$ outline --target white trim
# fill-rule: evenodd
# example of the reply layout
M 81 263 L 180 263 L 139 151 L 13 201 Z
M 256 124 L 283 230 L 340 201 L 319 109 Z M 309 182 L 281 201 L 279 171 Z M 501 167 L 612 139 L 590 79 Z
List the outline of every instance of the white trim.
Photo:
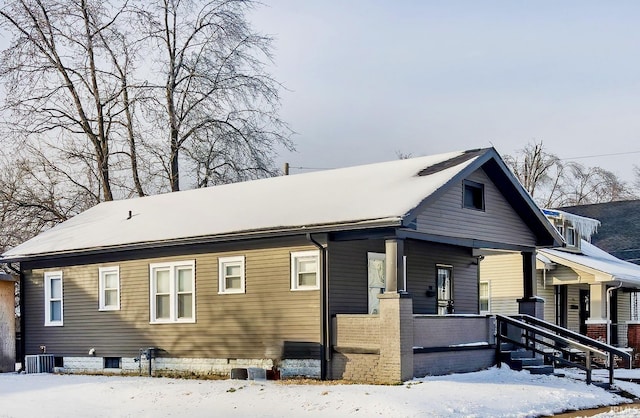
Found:
M 112 266 L 108 267 L 99 267 L 99 311 L 109 311 L 120 310 L 120 281 L 119 266 Z M 117 284 L 115 289 L 117 293 L 117 304 L 107 306 L 105 303 L 105 291 L 107 290 L 105 286 L 105 276 L 110 273 L 116 273 Z
M 219 286 L 218 293 L 221 294 L 240 294 L 245 293 L 245 256 L 234 256 L 232 257 L 219 257 L 218 262 L 218 282 Z M 241 270 L 240 275 L 241 285 L 239 289 L 226 289 L 226 265 L 239 265 Z
M 150 324 L 176 323 L 196 323 L 196 303 L 195 280 L 195 260 L 186 260 L 182 261 L 149 264 L 150 304 Z M 178 278 L 177 271 L 184 268 L 191 270 L 191 292 L 191 305 L 192 318 L 178 318 L 178 288 L 177 284 Z M 164 270 L 169 272 L 169 289 L 168 293 L 170 302 L 169 305 L 169 318 L 156 319 L 156 297 L 157 293 L 155 287 L 155 272 Z
M 303 251 L 291 252 L 291 290 L 294 291 L 317 290 L 320 288 L 320 279 L 319 275 L 320 271 L 319 260 L 319 250 L 313 250 L 309 251 Z M 298 282 L 298 263 L 301 258 L 315 258 L 316 267 L 315 271 L 316 277 L 316 284 L 313 286 L 300 286 Z
M 479 283 L 479 290 L 478 294 L 479 300 L 479 313 L 482 314 L 486 314 L 491 312 L 491 285 L 489 280 L 481 280 Z M 481 297 L 480 289 L 481 285 L 486 283 L 487 287 L 487 305 L 488 309 L 486 310 L 481 310 L 480 307 L 480 295 Z
M 45 319 L 44 326 L 63 326 L 63 314 L 64 310 L 63 301 L 64 297 L 63 286 L 63 272 L 61 271 L 44 272 L 44 299 Z M 60 301 L 60 321 L 51 321 L 51 302 L 55 301 Z M 52 299 L 51 292 L 51 281 L 55 279 L 60 279 L 60 298 Z

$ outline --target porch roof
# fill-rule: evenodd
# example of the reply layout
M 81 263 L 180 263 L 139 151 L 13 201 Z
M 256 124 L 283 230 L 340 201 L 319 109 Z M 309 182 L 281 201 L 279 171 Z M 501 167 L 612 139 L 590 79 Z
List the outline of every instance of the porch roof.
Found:
M 596 275 L 596 277 L 605 277 L 609 281 L 620 281 L 629 286 L 640 288 L 640 265 L 633 264 L 619 259 L 590 243 L 582 239 L 581 246 L 581 253 L 573 253 L 556 249 L 540 249 L 539 253 L 556 263 L 564 265 L 578 270 L 582 270 Z

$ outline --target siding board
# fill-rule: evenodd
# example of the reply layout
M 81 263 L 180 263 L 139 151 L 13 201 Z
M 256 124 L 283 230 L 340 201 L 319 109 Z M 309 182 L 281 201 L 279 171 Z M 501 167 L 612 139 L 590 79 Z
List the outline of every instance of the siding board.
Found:
M 484 185 L 485 207 L 484 211 L 462 208 L 462 197 L 463 189 L 462 182 L 451 186 L 449 190 L 417 216 L 417 231 L 439 235 L 507 243 L 534 247 L 536 243 L 534 234 L 481 168 L 467 178 L 473 181 Z
M 41 345 L 46 345 L 48 353 L 70 356 L 87 355 L 89 348 L 95 348 L 98 356 L 136 356 L 139 349 L 153 345 L 161 348 L 166 355 L 186 357 L 233 358 L 281 358 L 283 351 L 295 346 L 299 356 L 300 347 L 308 347 L 312 356 L 316 355 L 320 337 L 320 291 L 290 291 L 290 252 L 316 249 L 299 243 L 305 240 L 291 239 L 285 247 L 252 248 L 244 251 L 239 250 L 192 254 L 65 267 L 54 267 L 63 271 L 64 327 L 44 327 L 44 306 L 43 281 L 44 272 L 51 269 L 26 270 L 24 298 L 27 309 L 25 329 L 26 354 L 39 354 Z M 196 323 L 184 324 L 149 324 L 149 264 L 196 259 Z M 218 257 L 244 255 L 246 268 L 246 294 L 218 295 Z M 98 311 L 98 267 L 113 265 L 120 266 L 121 311 Z M 221 250 L 228 249 L 229 245 L 222 245 Z

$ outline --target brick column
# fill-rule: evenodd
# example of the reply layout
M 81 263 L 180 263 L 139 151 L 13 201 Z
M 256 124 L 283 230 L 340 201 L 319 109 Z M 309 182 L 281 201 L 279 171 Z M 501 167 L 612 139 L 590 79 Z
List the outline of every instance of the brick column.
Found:
M 586 336 L 593 339 L 606 343 L 607 337 L 607 330 L 608 322 L 606 319 L 602 320 L 594 319 L 590 319 L 586 321 L 587 331 Z
M 16 359 L 15 313 L 14 298 L 15 282 L 9 275 L 3 274 L 0 278 L 0 372 L 14 372 Z
M 632 356 L 632 367 L 640 367 L 640 321 L 627 321 L 627 330 L 628 346 L 633 349 Z
M 413 378 L 413 315 L 412 300 L 407 294 L 391 293 L 383 293 L 378 296 L 380 300 L 380 358 L 377 376 L 377 380 L 381 383 L 399 383 Z

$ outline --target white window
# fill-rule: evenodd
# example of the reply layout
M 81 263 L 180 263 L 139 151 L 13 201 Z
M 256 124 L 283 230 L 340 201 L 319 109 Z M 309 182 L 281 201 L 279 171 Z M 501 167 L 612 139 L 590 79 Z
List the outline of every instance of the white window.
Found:
M 315 290 L 319 289 L 319 251 L 304 251 L 300 252 L 291 252 L 291 290 Z
M 488 281 L 484 281 L 479 283 L 479 309 L 480 313 L 488 313 L 490 310 L 490 285 Z
M 150 323 L 195 322 L 195 260 L 178 262 L 150 264 Z
M 53 272 L 44 272 L 44 281 L 45 315 L 45 326 L 63 326 L 63 294 L 62 271 L 57 271 Z
M 245 260 L 244 256 L 239 256 L 235 257 L 229 257 L 219 258 L 219 294 L 245 293 Z
M 568 246 L 576 246 L 576 236 L 575 229 L 572 227 L 567 227 L 566 234 L 566 242 Z
M 120 310 L 120 291 L 119 266 L 113 267 L 103 267 L 99 268 L 99 311 Z

